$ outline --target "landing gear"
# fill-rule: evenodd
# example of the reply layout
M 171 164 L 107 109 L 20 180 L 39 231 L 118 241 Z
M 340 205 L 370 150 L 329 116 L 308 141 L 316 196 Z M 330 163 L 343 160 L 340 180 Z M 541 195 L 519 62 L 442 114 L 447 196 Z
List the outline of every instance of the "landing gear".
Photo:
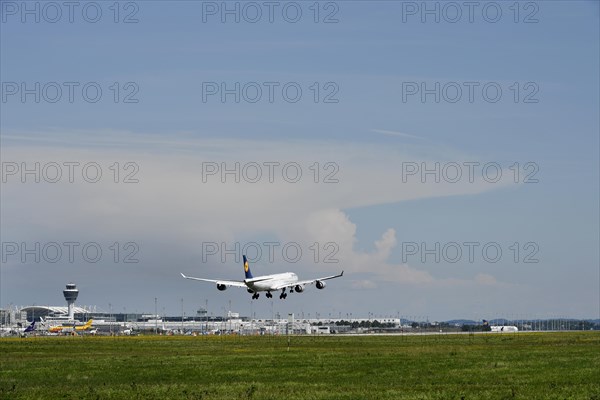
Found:
M 274 296 L 269 292 L 267 292 L 266 295 L 267 298 L 271 298 Z
M 260 298 L 259 297 L 259 293 L 254 293 L 252 297 L 253 300 L 256 299 Z
M 285 289 L 286 288 L 282 289 L 282 293 L 280 295 L 280 299 L 284 299 L 287 298 L 287 294 L 285 293 Z

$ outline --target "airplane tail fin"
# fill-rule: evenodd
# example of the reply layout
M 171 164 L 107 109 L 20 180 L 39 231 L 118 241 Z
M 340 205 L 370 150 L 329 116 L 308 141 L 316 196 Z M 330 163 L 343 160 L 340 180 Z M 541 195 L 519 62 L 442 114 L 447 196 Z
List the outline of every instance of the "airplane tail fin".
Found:
M 250 270 L 248 261 L 246 256 L 244 254 L 243 257 L 244 266 L 245 278 L 248 279 L 252 279 L 253 277 L 253 276 Z
M 481 320 L 483 321 L 482 325 L 483 327 L 483 331 L 490 331 L 492 330 L 490 325 L 489 322 L 490 321 L 485 320 Z
M 26 332 L 30 332 L 34 330 L 35 330 L 35 320 L 23 331 Z

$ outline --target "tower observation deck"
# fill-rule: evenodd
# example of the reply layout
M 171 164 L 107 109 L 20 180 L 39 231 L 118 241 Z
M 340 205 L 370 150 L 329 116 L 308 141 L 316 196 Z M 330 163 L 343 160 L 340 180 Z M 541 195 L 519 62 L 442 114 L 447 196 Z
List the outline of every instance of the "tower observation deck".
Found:
M 79 291 L 73 283 L 66 284 L 66 288 L 63 292 L 64 297 L 67 302 L 68 308 L 68 316 L 69 320 L 74 320 L 74 311 L 73 307 L 76 299 L 77 299 Z

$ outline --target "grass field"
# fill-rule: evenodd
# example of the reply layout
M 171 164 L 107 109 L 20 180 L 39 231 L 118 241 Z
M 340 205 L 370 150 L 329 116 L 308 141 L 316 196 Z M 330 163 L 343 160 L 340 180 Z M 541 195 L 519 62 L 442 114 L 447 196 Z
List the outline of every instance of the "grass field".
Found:
M 600 334 L 592 332 L 569 332 L 425 336 L 292 337 L 289 352 L 286 337 L 143 337 L 46 337 L 0 340 L 0 398 L 49 399 L 113 398 L 144 399 L 182 398 L 187 399 L 511 399 L 600 399 Z

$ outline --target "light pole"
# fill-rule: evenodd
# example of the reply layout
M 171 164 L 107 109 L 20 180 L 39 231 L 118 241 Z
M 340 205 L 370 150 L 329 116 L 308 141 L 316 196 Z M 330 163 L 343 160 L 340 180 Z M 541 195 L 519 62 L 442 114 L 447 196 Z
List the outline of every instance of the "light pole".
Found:
M 228 315 L 229 319 L 229 331 L 231 332 L 232 327 L 231 322 L 231 300 L 229 300 L 229 311 Z
M 221 331 L 223 331 L 223 328 L 226 328 L 226 312 L 225 307 L 222 307 L 223 311 L 223 318 L 221 326 Z M 223 334 L 223 332 L 220 333 Z
M 273 335 L 274 327 L 274 315 L 273 304 L 273 300 L 271 300 L 271 335 Z

